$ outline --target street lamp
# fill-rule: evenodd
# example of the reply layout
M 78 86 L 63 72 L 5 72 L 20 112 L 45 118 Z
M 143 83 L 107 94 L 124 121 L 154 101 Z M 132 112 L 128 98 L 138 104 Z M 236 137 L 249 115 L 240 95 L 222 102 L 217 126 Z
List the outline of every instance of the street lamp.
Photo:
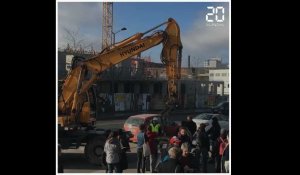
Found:
M 115 81 L 114 80 L 114 76 L 115 66 L 112 66 L 112 94 L 114 94 L 114 88 L 115 90 L 114 85 Z M 120 32 L 128 29 L 124 27 L 123 28 L 115 32 L 112 31 L 113 37 L 113 46 L 115 43 L 115 35 Z M 112 97 L 113 113 L 115 110 L 115 108 L 114 95 Z
M 115 32 L 112 32 L 113 36 L 113 44 L 115 44 L 115 35 L 120 32 L 128 29 L 124 27 L 123 28 Z

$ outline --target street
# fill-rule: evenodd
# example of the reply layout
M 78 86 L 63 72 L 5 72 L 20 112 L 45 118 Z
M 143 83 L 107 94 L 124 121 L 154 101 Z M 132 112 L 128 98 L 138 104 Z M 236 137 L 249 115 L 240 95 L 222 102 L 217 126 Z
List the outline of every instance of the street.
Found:
M 84 147 L 80 147 L 79 149 L 75 150 L 64 150 L 63 153 L 62 159 L 64 166 L 64 173 L 105 173 L 105 169 L 102 167 L 90 164 L 85 158 L 84 154 Z M 123 171 L 125 172 L 123 173 L 136 173 L 136 160 L 137 162 L 136 153 L 136 144 L 132 143 L 130 143 L 131 150 L 132 152 L 127 153 L 128 159 L 128 169 Z

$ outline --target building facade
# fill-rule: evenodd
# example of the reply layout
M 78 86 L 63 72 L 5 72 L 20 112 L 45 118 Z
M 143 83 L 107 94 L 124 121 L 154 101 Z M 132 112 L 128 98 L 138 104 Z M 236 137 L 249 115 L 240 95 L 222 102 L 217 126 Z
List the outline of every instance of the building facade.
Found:
M 148 60 L 150 59 L 136 58 L 129 58 L 131 59 L 124 60 L 121 67 L 114 67 L 113 69 L 109 69 L 101 73 L 100 78 L 95 84 L 98 101 L 98 112 L 123 111 L 157 110 L 165 109 L 165 103 L 168 95 L 167 88 L 167 82 L 166 69 L 164 65 L 160 63 L 154 63 Z M 180 102 L 180 107 L 183 109 L 190 109 L 203 108 L 217 104 L 219 102 L 217 88 L 219 86 L 224 86 L 224 81 L 209 81 L 209 70 L 206 68 L 181 68 L 181 78 L 178 83 L 178 94 Z M 58 52 L 58 76 L 59 80 L 63 80 L 67 74 L 72 53 L 64 52 Z M 85 54 L 84 57 L 88 58 L 94 55 L 92 54 Z
M 222 91 L 224 95 L 229 95 L 229 90 L 230 86 L 229 81 L 229 69 L 210 69 L 209 72 L 209 81 L 212 82 L 222 82 L 224 83 L 224 87 L 222 87 L 221 83 L 217 88 L 217 93 L 220 95 L 222 95 Z

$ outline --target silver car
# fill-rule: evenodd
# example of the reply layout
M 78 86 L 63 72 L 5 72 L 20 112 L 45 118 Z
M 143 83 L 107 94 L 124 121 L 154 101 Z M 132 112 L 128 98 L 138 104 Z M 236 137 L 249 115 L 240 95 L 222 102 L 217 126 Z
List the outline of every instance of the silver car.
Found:
M 197 125 L 197 127 L 199 127 L 201 123 L 207 124 L 206 131 L 212 127 L 212 119 L 213 117 L 217 117 L 218 119 L 218 121 L 220 125 L 221 129 L 227 129 L 228 131 L 229 127 L 229 123 L 228 116 L 226 116 L 222 114 L 205 113 L 201 113 L 203 114 L 200 114 L 196 116 L 192 119 Z

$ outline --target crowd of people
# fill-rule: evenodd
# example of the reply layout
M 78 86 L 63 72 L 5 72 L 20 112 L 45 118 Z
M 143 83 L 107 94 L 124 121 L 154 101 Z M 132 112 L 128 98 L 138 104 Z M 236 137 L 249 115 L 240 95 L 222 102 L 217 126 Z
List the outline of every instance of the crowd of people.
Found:
M 215 163 L 215 172 L 220 173 L 225 173 L 229 172 L 229 130 L 223 130 L 222 131 L 217 118 L 213 118 L 212 127 L 206 131 L 207 124 L 200 124 L 197 129 L 196 123 L 192 121 L 192 117 L 188 115 L 187 121 L 183 121 L 181 126 L 178 130 L 177 134 L 169 139 L 167 148 L 165 148 L 165 154 L 158 151 L 159 147 L 158 137 L 163 135 L 162 126 L 158 123 L 158 118 L 154 117 L 149 125 L 141 124 L 139 127 L 140 131 L 137 136 L 137 173 L 144 173 L 148 170 L 152 173 L 207 173 L 207 163 Z M 121 130 L 119 133 L 115 132 L 111 132 L 108 137 L 104 147 L 104 151 L 106 155 L 105 161 L 107 165 L 107 172 L 110 173 L 114 172 L 119 173 L 128 168 L 126 152 L 129 148 L 128 140 L 122 136 Z M 148 169 L 146 165 L 148 159 L 150 164 Z

